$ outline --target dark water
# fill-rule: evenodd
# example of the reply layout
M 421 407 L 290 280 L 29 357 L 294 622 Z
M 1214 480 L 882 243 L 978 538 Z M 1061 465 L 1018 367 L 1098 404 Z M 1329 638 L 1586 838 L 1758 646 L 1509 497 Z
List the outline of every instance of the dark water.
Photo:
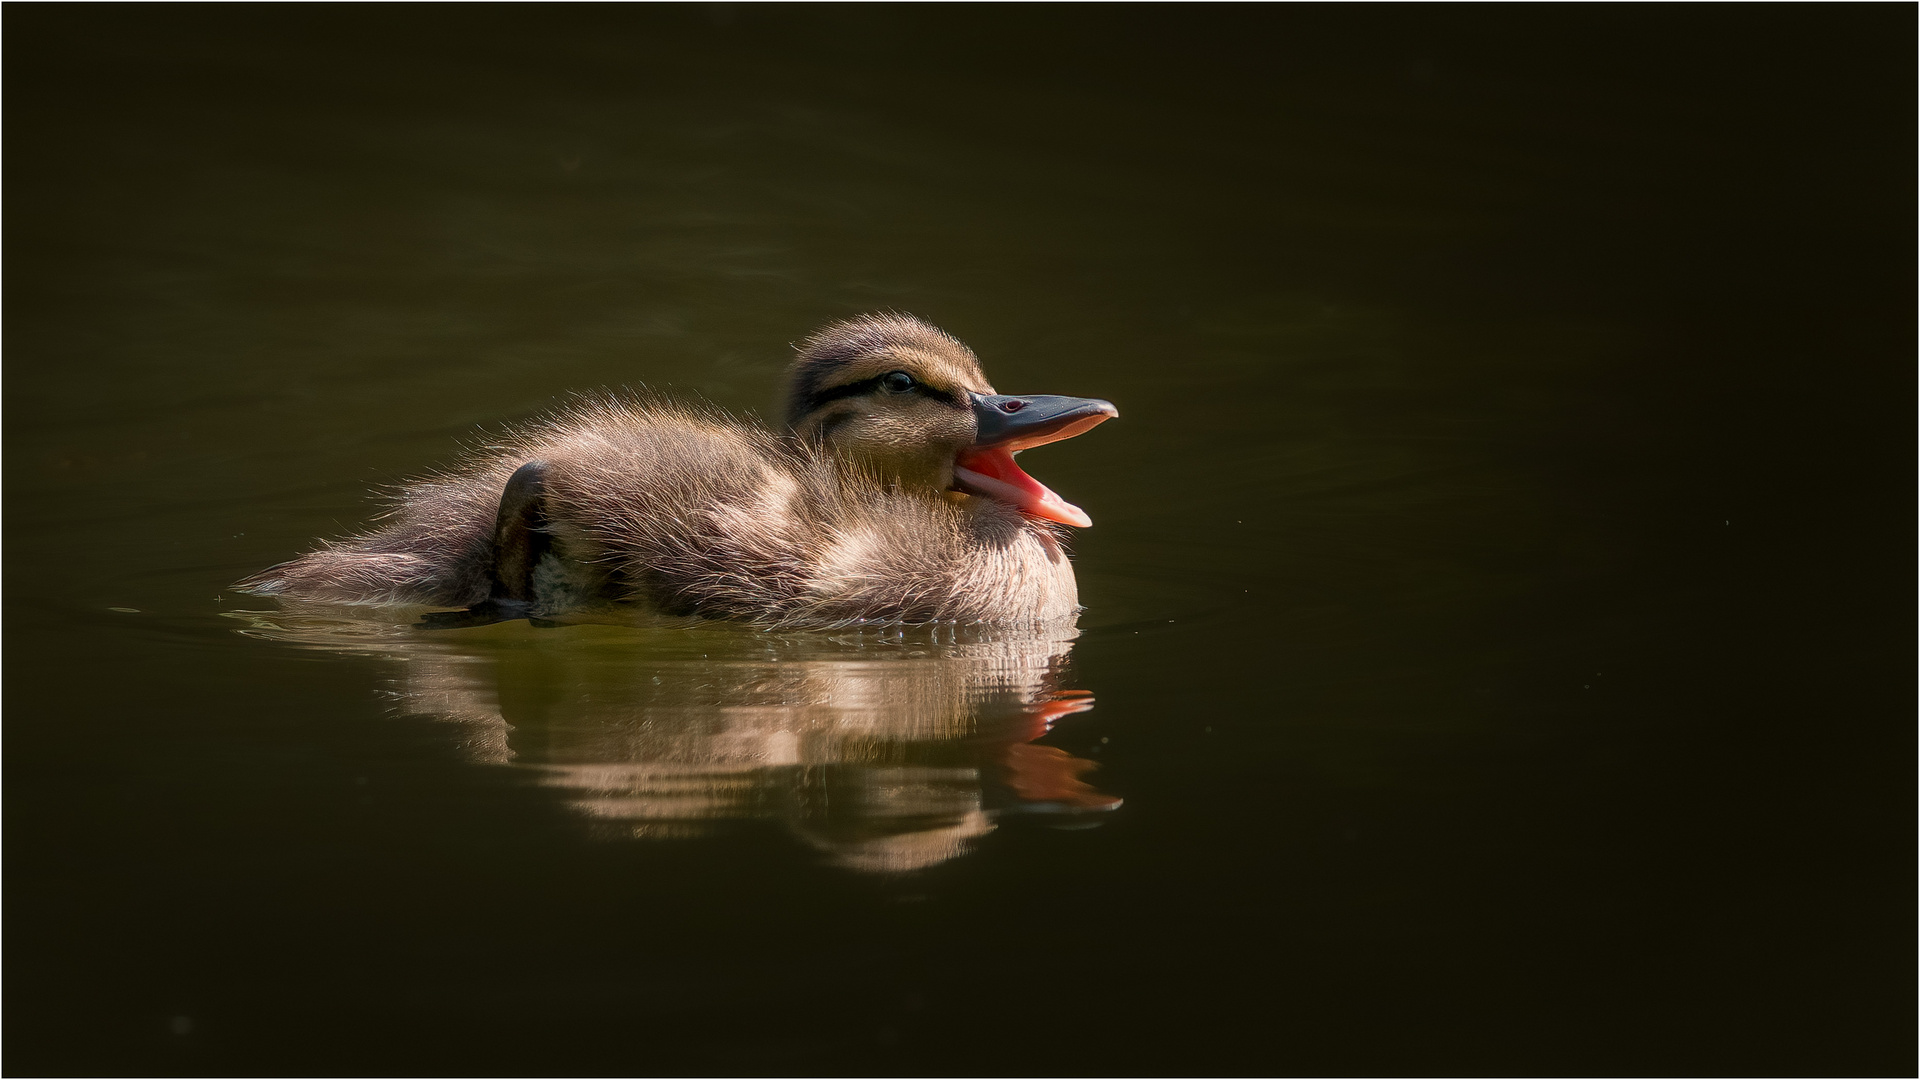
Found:
M 1234 8 L 137 9 L 13 7 L 5 20 L 6 1069 L 13 1073 L 1885 1073 L 1915 1068 L 1913 8 Z M 1077 636 L 760 634 L 731 627 L 414 630 L 398 619 L 280 611 L 225 584 L 364 520 L 367 490 L 445 461 L 483 426 L 534 415 L 570 390 L 646 382 L 746 409 L 767 406 L 788 344 L 825 320 L 879 307 L 915 311 L 971 343 L 1001 390 L 1108 397 L 1122 419 L 1022 462 L 1096 520 L 1076 541 L 1084 614 Z

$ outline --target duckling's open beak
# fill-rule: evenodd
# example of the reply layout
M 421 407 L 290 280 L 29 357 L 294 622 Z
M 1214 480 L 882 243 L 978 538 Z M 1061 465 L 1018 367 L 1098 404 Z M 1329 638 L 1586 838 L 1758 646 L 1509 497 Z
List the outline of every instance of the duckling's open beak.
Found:
M 976 443 L 957 454 L 954 467 L 956 490 L 1009 502 L 1029 515 L 1083 528 L 1092 524 L 1089 516 L 1022 471 L 1013 459 L 1014 453 L 1031 447 L 1072 438 L 1118 415 L 1115 406 L 1103 400 L 1048 395 L 1026 396 L 969 394 L 978 430 Z

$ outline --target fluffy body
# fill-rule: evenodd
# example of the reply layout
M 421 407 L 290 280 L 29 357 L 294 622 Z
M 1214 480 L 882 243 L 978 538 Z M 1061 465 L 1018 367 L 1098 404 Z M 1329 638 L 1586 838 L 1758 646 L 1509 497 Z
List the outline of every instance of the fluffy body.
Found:
M 779 435 L 721 413 L 653 398 L 589 399 L 512 434 L 446 472 L 405 486 L 377 529 L 338 541 L 238 583 L 242 591 L 300 600 L 467 608 L 488 599 L 496 521 L 503 488 L 517 469 L 533 460 L 547 463 L 545 512 L 552 549 L 536 574 L 536 612 L 554 613 L 613 600 L 661 613 L 747 620 L 771 626 L 829 626 L 856 623 L 1027 623 L 1069 619 L 1078 609 L 1076 586 L 1060 530 L 995 500 L 922 490 L 808 438 Z

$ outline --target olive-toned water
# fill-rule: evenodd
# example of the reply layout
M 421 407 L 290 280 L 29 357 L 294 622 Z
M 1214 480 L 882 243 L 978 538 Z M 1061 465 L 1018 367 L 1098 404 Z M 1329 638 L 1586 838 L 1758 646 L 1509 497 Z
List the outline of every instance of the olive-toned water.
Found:
M 6 12 L 5 375 L 6 1051 L 9 1073 L 1884 1073 L 1914 1068 L 1913 9 L 676 8 L 20 8 Z M 770 407 L 789 344 L 827 320 L 877 308 L 916 312 L 972 344 L 1000 391 L 1106 397 L 1121 418 L 1021 463 L 1095 520 L 1073 540 L 1084 612 L 1076 631 L 1036 635 L 958 628 L 770 634 L 726 625 L 416 627 L 412 613 L 284 609 L 227 584 L 366 521 L 370 495 L 582 390 L 644 384 L 750 411 Z

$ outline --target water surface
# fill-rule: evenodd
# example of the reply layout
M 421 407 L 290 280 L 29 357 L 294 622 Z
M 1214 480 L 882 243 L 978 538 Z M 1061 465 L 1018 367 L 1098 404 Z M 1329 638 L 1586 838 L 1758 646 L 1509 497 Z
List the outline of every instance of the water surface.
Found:
M 1886 1072 L 1913 1068 L 1913 10 L 809 9 L 8 11 L 5 474 L 8 1070 L 26 1073 L 815 1073 Z M 713 625 L 418 628 L 409 614 L 282 609 L 226 585 L 366 520 L 370 494 L 585 389 L 647 385 L 749 411 L 770 407 L 789 344 L 829 319 L 880 308 L 914 311 L 971 343 L 1001 391 L 1107 397 L 1122 418 L 1022 463 L 1095 520 L 1074 542 L 1085 612 L 1076 631 L 1027 637 L 964 629 L 776 635 Z

